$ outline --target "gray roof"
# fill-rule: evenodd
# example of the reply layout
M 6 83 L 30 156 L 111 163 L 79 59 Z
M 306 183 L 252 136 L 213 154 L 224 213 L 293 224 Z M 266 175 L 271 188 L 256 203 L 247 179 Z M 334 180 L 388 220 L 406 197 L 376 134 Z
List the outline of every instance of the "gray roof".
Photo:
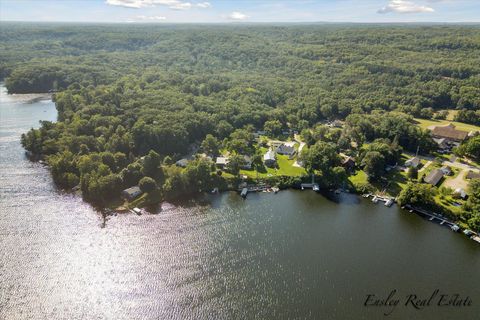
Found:
M 405 164 L 405 165 L 409 166 L 408 165 L 415 167 L 417 167 L 420 163 L 420 159 L 417 157 L 413 157 L 415 158 L 412 158 L 406 161 Z
M 176 162 L 176 164 L 177 166 L 186 167 L 188 163 L 188 160 L 184 158 L 185 159 L 181 159 Z
M 287 154 L 291 154 L 295 152 L 295 148 L 292 146 L 288 146 L 284 144 L 281 145 L 276 148 L 276 152 L 281 153 Z
M 440 180 L 441 180 L 444 175 L 444 174 L 440 169 L 436 169 L 432 171 L 431 171 L 424 180 L 425 182 L 430 184 L 434 186 L 436 186 Z

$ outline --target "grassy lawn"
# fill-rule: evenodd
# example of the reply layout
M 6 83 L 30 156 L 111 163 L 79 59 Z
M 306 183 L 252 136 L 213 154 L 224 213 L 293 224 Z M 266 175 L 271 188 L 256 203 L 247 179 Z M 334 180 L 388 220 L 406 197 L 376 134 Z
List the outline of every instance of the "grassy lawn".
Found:
M 258 177 L 261 178 L 272 176 L 302 176 L 306 174 L 305 168 L 297 167 L 293 166 L 295 160 L 290 160 L 288 156 L 284 155 L 277 155 L 278 169 L 274 168 L 269 168 L 265 166 L 265 171 L 258 171 Z M 245 175 L 251 178 L 257 178 L 257 171 L 253 170 L 241 170 L 239 174 Z
M 428 129 L 428 127 L 433 126 L 439 126 L 448 125 L 449 123 L 453 123 L 456 127 L 459 130 L 468 131 L 480 131 L 480 127 L 478 126 L 457 122 L 445 120 L 430 120 L 415 118 L 415 121 L 417 121 L 419 126 L 424 129 Z
M 442 196 L 441 194 L 437 194 L 434 198 L 435 202 L 451 212 L 456 215 L 460 215 L 462 212 L 461 207 L 453 205 L 455 203 L 461 204 L 465 201 L 458 199 L 454 199 L 452 196 L 448 195 Z
M 405 172 L 396 170 L 392 170 L 392 171 L 386 174 L 384 179 L 377 182 L 370 183 L 376 190 L 376 192 L 381 192 L 385 190 L 386 194 L 391 196 L 395 196 L 399 194 L 401 190 L 405 187 L 408 182 L 408 179 Z M 357 184 L 368 183 L 367 175 L 364 171 L 360 170 L 355 173 L 357 174 L 349 176 L 349 181 L 353 184 Z
M 447 117 L 446 120 L 453 121 L 454 118 L 458 112 L 458 110 L 448 110 L 448 112 L 449 112 Z
M 349 180 L 352 184 L 356 184 L 367 183 L 368 181 L 366 173 L 362 170 L 358 170 L 355 175 L 351 175 L 349 178 Z

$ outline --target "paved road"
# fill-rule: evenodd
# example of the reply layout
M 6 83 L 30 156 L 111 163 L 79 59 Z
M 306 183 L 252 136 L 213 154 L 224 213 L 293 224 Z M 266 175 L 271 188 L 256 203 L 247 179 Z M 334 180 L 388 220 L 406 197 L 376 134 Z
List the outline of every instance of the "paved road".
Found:
M 471 170 L 475 172 L 480 172 L 480 169 L 464 163 L 456 162 L 445 161 L 441 164 L 448 166 L 453 167 L 464 170 Z

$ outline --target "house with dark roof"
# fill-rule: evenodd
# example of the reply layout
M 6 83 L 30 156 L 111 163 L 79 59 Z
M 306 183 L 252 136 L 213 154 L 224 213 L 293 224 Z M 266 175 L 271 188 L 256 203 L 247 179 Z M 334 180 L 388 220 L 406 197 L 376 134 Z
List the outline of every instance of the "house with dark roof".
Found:
M 450 123 L 451 124 L 449 124 L 445 126 L 438 126 L 434 127 L 431 133 L 433 138 L 440 139 L 445 139 L 448 143 L 448 141 L 457 142 L 462 142 L 467 138 L 469 133 L 465 131 L 459 130 L 456 129 L 455 125 L 454 125 Z
M 425 182 L 434 186 L 436 186 L 444 176 L 444 172 L 442 170 L 438 169 L 434 169 L 424 178 L 424 182 Z

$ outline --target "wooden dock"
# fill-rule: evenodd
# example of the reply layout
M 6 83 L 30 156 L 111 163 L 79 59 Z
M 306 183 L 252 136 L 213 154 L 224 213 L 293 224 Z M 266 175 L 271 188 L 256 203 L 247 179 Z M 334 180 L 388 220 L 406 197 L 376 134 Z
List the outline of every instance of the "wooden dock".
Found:
M 420 215 L 425 217 L 430 221 L 439 223 L 440 225 L 444 225 L 449 227 L 453 230 L 458 232 L 459 228 L 456 224 L 452 222 L 440 215 L 436 213 L 432 212 L 410 205 L 406 205 L 404 209 L 411 210 Z

